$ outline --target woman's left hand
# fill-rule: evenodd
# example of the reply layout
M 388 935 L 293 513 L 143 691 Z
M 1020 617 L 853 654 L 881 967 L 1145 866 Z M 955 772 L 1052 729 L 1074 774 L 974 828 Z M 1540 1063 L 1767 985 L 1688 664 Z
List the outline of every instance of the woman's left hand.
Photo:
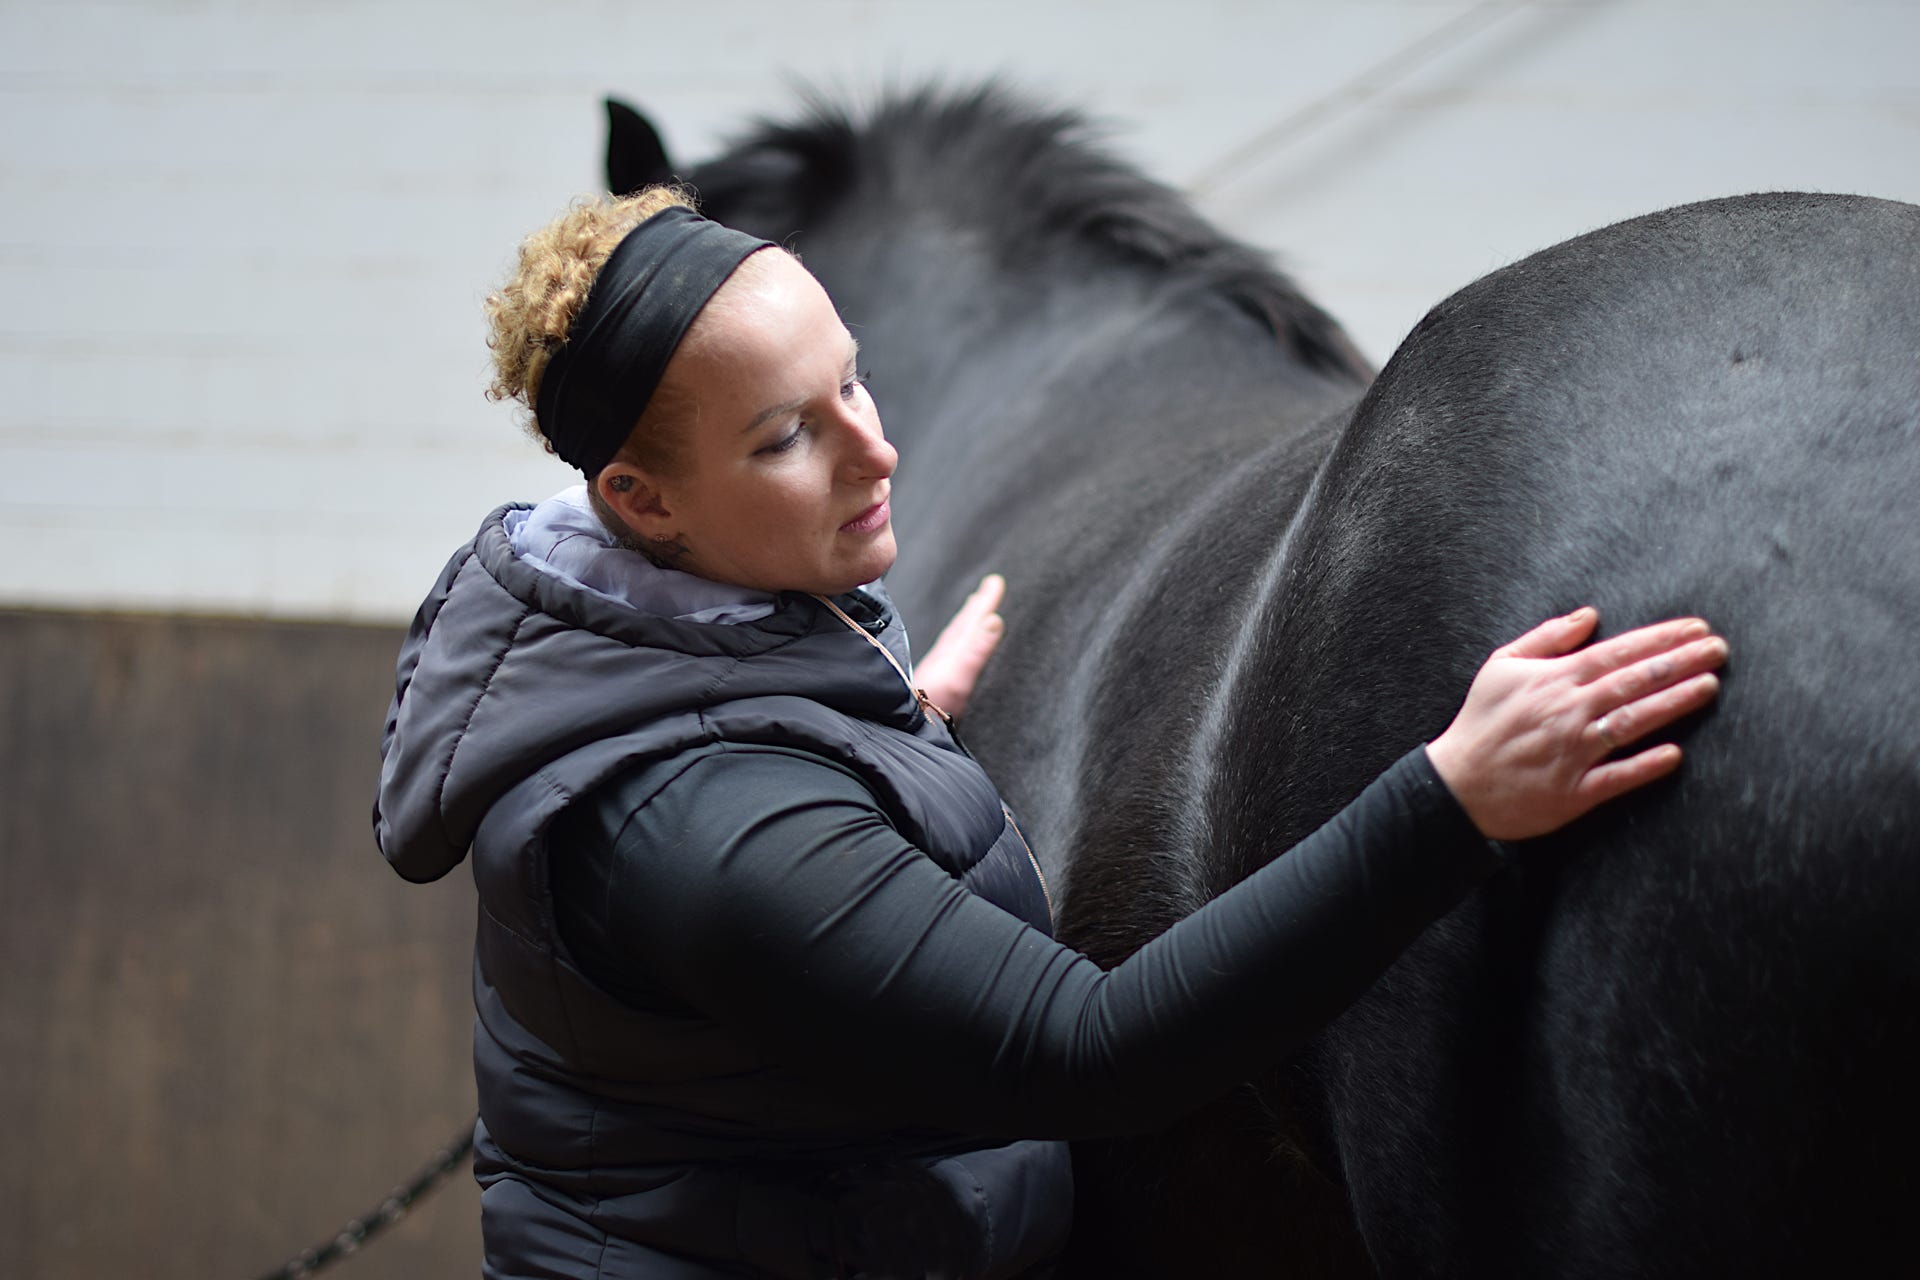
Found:
M 1005 581 L 999 574 L 988 574 L 967 599 L 914 669 L 915 682 L 937 706 L 955 719 L 964 713 L 980 674 L 1002 639 L 1005 623 L 997 611 L 1005 590 Z

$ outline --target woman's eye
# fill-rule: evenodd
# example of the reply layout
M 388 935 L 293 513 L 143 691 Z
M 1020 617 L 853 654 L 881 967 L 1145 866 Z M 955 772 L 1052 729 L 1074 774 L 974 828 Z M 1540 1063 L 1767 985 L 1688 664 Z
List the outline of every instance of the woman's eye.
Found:
M 763 455 L 777 455 L 786 452 L 792 448 L 799 442 L 804 430 L 804 424 L 795 428 L 790 434 L 775 442 L 756 450 L 756 454 Z
M 864 370 L 850 377 L 841 387 L 841 394 L 844 400 L 852 400 L 857 392 L 867 381 L 869 375 Z

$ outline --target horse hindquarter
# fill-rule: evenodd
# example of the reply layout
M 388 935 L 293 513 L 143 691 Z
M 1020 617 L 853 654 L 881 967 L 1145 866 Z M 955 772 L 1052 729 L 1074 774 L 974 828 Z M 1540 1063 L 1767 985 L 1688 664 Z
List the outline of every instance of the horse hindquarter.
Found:
M 1689 753 L 1680 775 L 1525 848 L 1519 865 L 1434 928 L 1312 1050 L 1324 1102 L 1368 1246 L 1386 1274 L 1613 1276 L 1791 1275 L 1886 1263 L 1920 1180 L 1906 1154 L 1920 1139 L 1912 1072 L 1920 1057 L 1920 964 L 1910 931 L 1920 914 L 1920 647 L 1912 633 L 1920 608 L 1920 209 L 1846 198 L 1755 197 L 1669 211 L 1575 240 L 1486 279 L 1436 309 L 1383 373 L 1332 461 L 1303 549 L 1299 590 L 1274 617 L 1269 677 L 1296 708 L 1302 726 L 1246 765 L 1289 780 L 1276 803 L 1293 829 L 1315 822 L 1407 745 L 1439 730 L 1486 649 L 1546 616 L 1592 601 L 1610 633 L 1680 612 L 1706 615 L 1734 652 L 1720 704 L 1677 734 Z

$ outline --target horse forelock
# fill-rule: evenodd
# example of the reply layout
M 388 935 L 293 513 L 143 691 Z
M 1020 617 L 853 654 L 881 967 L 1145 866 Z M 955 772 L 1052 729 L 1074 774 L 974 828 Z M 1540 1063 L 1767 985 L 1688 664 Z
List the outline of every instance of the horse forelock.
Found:
M 1106 150 L 1102 129 L 1079 112 L 1042 107 L 997 80 L 963 90 L 932 85 L 890 94 L 864 107 L 808 92 L 798 119 L 761 122 L 693 176 L 703 198 L 723 220 L 741 220 L 758 234 L 788 235 L 842 206 L 876 208 L 878 221 L 896 226 L 901 216 L 934 217 L 966 232 L 1012 269 L 1030 271 L 1075 249 L 1161 273 L 1170 280 L 1223 298 L 1262 323 L 1300 362 L 1317 371 L 1365 382 L 1373 371 L 1337 323 L 1260 252 L 1225 235 L 1199 215 L 1181 193 L 1147 177 Z

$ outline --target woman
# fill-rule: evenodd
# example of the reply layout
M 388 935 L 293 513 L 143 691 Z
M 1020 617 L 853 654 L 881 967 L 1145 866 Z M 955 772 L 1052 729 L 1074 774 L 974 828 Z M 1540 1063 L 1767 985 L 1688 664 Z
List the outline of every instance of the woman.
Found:
M 573 209 L 525 243 L 515 278 L 491 302 L 497 395 L 526 402 L 545 441 L 588 482 L 535 508 L 501 508 L 448 566 L 408 635 L 387 734 L 376 825 L 383 850 L 402 876 L 430 880 L 473 851 L 480 900 L 475 977 L 481 1124 L 476 1136 L 488 1276 L 1017 1276 L 1043 1266 L 1065 1237 L 1072 1195 L 1062 1138 L 1155 1127 L 1271 1063 L 1360 992 L 1420 930 L 1503 864 L 1508 842 L 1543 833 L 1678 766 L 1679 748 L 1616 749 L 1710 701 L 1727 646 L 1697 619 L 1673 620 L 1576 651 L 1597 623 L 1591 608 L 1544 624 L 1491 656 L 1447 731 L 1399 761 L 1321 830 L 1109 973 L 1050 939 L 1046 885 L 1009 812 L 912 679 L 905 638 L 877 581 L 895 558 L 887 496 L 895 458 L 856 371 L 856 346 L 821 288 L 787 252 L 698 218 L 671 190 Z M 998 635 L 990 581 L 922 666 L 959 705 Z

